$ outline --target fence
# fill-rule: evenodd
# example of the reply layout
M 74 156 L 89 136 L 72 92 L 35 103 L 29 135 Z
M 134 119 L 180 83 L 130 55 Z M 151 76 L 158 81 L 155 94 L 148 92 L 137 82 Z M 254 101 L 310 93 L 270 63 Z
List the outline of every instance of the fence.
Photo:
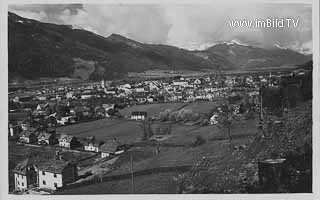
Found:
M 119 180 L 130 179 L 132 175 L 131 173 L 123 173 L 125 174 L 120 174 L 108 176 L 100 177 L 95 177 L 87 181 L 80 182 L 67 185 L 61 188 L 59 188 L 56 190 L 60 192 L 62 191 L 79 187 L 94 184 L 105 182 L 115 181 Z M 171 172 L 184 172 L 189 171 L 192 167 L 192 165 L 185 165 L 181 166 L 161 167 L 146 169 L 133 172 L 134 176 L 135 177 L 147 175 L 151 175 L 155 174 Z

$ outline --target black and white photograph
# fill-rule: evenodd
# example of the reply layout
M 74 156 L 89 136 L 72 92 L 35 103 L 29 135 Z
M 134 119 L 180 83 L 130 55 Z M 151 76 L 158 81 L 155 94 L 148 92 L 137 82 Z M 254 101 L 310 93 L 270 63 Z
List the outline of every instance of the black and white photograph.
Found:
M 65 200 L 72 195 L 102 195 L 106 198 L 111 194 L 131 195 L 136 194 L 238 194 L 306 194 L 312 200 L 318 189 L 319 168 L 315 168 L 319 158 L 319 148 L 315 144 L 320 141 L 316 131 L 319 123 L 316 100 L 320 78 L 314 73 L 319 72 L 319 33 L 319 9 L 319 2 L 313 1 L 233 1 L 180 2 L 123 2 L 66 3 L 44 2 L 6 3 L 5 29 L 0 29 L 7 35 L 4 46 L 6 65 L 1 67 L 3 103 L 1 107 L 2 137 L 6 164 L 4 182 L 7 186 L 5 193 L 13 198 L 21 196 L 32 199 L 34 195 L 63 195 Z

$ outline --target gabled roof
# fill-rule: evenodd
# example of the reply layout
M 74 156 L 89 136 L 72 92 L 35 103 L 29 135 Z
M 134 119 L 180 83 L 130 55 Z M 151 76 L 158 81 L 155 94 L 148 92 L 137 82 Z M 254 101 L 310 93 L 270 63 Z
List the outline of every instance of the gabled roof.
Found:
M 24 136 L 25 137 L 30 137 L 32 135 L 36 135 L 34 131 L 30 130 L 24 130 L 20 133 L 20 137 Z
M 59 139 L 59 142 L 64 140 L 65 138 L 66 142 L 71 142 L 74 137 L 74 136 L 62 134 Z
M 102 152 L 116 152 L 119 145 L 121 145 L 118 141 L 114 140 L 108 140 L 108 141 L 104 143 L 104 144 L 100 146 L 99 151 Z
M 45 138 L 43 139 L 48 139 L 54 134 L 52 133 L 42 132 L 38 135 L 38 139 Z
M 89 146 L 91 144 L 96 147 L 97 147 L 101 146 L 101 142 L 94 139 L 82 139 L 81 142 L 84 146 Z
M 133 111 L 131 115 L 142 115 L 147 116 L 147 112 L 143 111 Z
M 38 169 L 42 171 L 56 173 L 62 173 L 62 172 L 69 164 L 69 162 L 63 160 L 59 160 L 51 159 L 53 160 L 49 160 L 39 163 L 38 165 Z
M 23 161 L 17 164 L 13 171 L 14 173 L 23 174 L 21 175 L 26 175 L 28 170 L 28 167 L 34 166 L 34 163 L 31 161 L 32 160 L 28 158 Z

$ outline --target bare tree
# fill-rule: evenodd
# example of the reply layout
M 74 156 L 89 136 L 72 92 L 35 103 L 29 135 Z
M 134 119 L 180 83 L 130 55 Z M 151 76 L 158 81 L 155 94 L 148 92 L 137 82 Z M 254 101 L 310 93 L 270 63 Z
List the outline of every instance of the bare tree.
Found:
M 143 120 L 140 124 L 140 127 L 142 131 L 142 138 L 141 136 L 142 141 L 146 141 L 147 140 L 155 134 L 153 133 L 151 125 L 152 125 L 151 123 L 153 122 L 146 120 L 144 122 Z
M 218 120 L 220 125 L 220 127 L 227 128 L 227 131 L 228 139 L 230 143 L 230 148 L 231 146 L 232 138 L 231 131 L 232 125 L 235 120 L 238 120 L 238 116 L 234 113 L 234 110 L 232 106 L 228 103 L 221 106 L 221 111 L 219 114 Z

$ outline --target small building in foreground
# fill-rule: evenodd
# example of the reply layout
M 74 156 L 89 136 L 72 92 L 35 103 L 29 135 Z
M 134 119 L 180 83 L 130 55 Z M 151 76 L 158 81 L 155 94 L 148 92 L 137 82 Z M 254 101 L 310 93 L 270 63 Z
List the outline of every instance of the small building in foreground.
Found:
M 77 174 L 78 174 L 76 165 L 68 162 L 61 159 L 51 159 L 53 160 L 49 160 L 39 163 L 38 167 L 39 181 L 39 188 L 41 188 L 55 190 L 68 184 L 69 183 L 75 182 L 77 179 Z

